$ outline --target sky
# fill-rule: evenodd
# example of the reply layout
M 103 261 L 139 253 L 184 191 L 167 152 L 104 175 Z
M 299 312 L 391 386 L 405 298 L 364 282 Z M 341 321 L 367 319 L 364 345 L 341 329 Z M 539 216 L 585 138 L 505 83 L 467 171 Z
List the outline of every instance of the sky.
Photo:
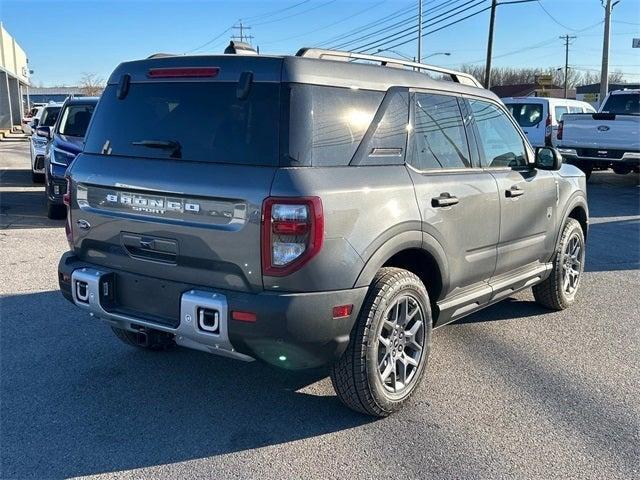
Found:
M 395 47 L 384 55 L 416 56 L 415 26 L 418 0 L 104 0 L 0 0 L 0 21 L 27 53 L 33 74 L 32 85 L 76 85 L 84 73 L 92 73 L 106 79 L 119 62 L 142 58 L 157 52 L 178 53 L 222 53 L 232 34 L 239 35 L 239 30 L 230 28 L 241 19 L 261 53 L 292 54 L 303 46 L 320 46 L 376 52 L 379 48 Z M 570 47 L 570 66 L 581 71 L 599 72 L 601 60 L 604 10 L 600 0 L 537 0 L 524 3 L 499 5 L 497 9 L 493 66 L 560 68 L 564 65 L 564 45 L 559 36 L 567 34 L 576 36 Z M 443 66 L 454 67 L 467 63 L 484 64 L 490 11 L 485 10 L 453 25 L 448 24 L 486 8 L 492 0 L 423 0 L 424 19 L 428 24 L 423 42 L 423 56 L 434 55 L 426 62 Z M 610 58 L 610 69 L 623 72 L 627 81 L 640 81 L 640 49 L 632 49 L 632 39 L 640 36 L 640 0 L 620 0 L 613 10 Z

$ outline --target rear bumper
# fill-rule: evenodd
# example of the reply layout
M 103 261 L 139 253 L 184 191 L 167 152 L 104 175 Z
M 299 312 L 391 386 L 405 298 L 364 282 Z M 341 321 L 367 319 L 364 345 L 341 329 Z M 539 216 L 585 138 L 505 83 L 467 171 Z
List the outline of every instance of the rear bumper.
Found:
M 169 294 L 175 286 L 175 300 L 180 303 L 178 317 L 171 322 L 159 321 L 151 315 L 131 312 L 113 305 L 113 289 L 117 288 L 117 277 L 129 273 L 84 263 L 68 251 L 61 259 L 59 265 L 59 283 L 61 291 L 68 300 L 89 312 L 93 317 L 102 319 L 118 327 L 133 330 L 143 328 L 157 329 L 175 335 L 175 340 L 179 345 L 244 360 L 260 359 L 276 366 L 291 369 L 314 368 L 332 363 L 344 352 L 349 341 L 349 336 L 367 291 L 367 287 L 338 291 L 303 293 L 283 293 L 263 292 L 258 294 L 215 289 L 164 282 Z M 219 311 L 220 324 L 218 333 L 204 332 L 197 322 L 199 307 Z M 352 315 L 334 320 L 332 313 L 333 306 L 353 304 Z M 232 320 L 233 311 L 255 313 L 255 321 Z M 89 286 L 83 301 L 79 298 L 76 290 L 78 282 L 86 282 Z M 158 279 L 149 279 L 149 285 L 157 285 Z M 113 287 L 103 287 L 110 282 Z
M 624 152 L 617 158 L 609 158 L 606 156 L 593 156 L 581 155 L 578 153 L 578 149 L 570 147 L 558 147 L 558 150 L 561 154 L 564 160 L 568 163 L 577 163 L 582 162 L 595 164 L 603 167 L 613 165 L 623 165 L 633 167 L 640 165 L 640 151 L 628 151 Z

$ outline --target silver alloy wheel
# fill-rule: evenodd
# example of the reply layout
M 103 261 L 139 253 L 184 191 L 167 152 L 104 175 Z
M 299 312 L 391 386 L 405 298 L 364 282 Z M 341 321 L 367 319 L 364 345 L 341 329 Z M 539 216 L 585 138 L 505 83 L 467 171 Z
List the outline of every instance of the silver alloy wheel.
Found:
M 562 269 L 562 288 L 564 293 L 568 295 L 573 295 L 577 289 L 579 283 L 584 257 L 584 251 L 581 240 L 578 234 L 574 233 L 568 240 L 563 252 Z
M 386 390 L 395 394 L 401 393 L 410 386 L 418 370 L 422 358 L 425 339 L 424 314 L 422 309 L 416 298 L 409 294 L 399 297 L 387 311 L 378 338 L 377 346 L 378 376 Z

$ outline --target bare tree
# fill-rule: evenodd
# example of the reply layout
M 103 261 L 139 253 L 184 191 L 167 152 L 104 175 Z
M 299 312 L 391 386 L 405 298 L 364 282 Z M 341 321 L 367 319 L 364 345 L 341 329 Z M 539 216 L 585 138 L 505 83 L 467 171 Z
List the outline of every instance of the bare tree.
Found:
M 79 83 L 82 93 L 88 96 L 97 96 L 101 95 L 102 91 L 104 90 L 105 82 L 103 78 L 94 73 L 83 73 Z

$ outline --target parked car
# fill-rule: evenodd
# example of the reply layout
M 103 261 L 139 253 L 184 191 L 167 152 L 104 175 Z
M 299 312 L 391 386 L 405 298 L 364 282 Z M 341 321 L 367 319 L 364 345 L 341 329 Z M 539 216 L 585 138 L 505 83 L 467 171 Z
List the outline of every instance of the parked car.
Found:
M 556 137 L 558 125 L 565 113 L 595 113 L 595 109 L 586 102 L 568 99 L 537 97 L 510 97 L 502 99 L 509 111 L 523 130 L 531 144 L 535 147 L 557 145 Z
M 67 185 L 65 174 L 68 167 L 82 149 L 85 134 L 98 99 L 94 97 L 77 97 L 67 99 L 62 107 L 54 127 L 40 126 L 36 129 L 39 135 L 49 140 L 45 156 L 45 191 L 47 198 L 47 217 L 54 219 L 65 218 L 66 208 L 63 201 Z
M 43 183 L 45 176 L 44 160 L 49 137 L 39 135 L 37 132 L 30 137 L 31 175 L 33 183 Z M 47 127 L 53 127 L 55 124 L 62 105 L 59 103 L 51 103 L 42 109 L 35 125 Z
M 581 168 L 589 179 L 593 170 L 605 170 L 611 168 L 615 173 L 624 174 L 640 171 L 640 90 L 617 90 L 608 95 L 597 113 L 580 115 L 574 114 L 564 116 L 558 133 L 559 149 L 566 161 Z
M 228 55 L 220 56 L 165 56 L 123 63 L 112 73 L 89 128 L 84 149 L 69 169 L 66 228 L 70 249 L 58 262 L 61 294 L 94 317 L 104 319 L 123 343 L 159 351 L 175 344 L 246 361 L 258 359 L 283 368 L 302 369 L 330 365 L 332 382 L 340 399 L 352 409 L 376 416 L 387 416 L 405 403 L 424 376 L 433 330 L 531 286 L 538 303 L 555 310 L 574 304 L 583 270 L 588 219 L 585 179 L 579 168 L 561 164 L 560 154 L 548 146 L 534 150 L 500 100 L 467 74 L 390 58 L 305 48 L 295 56 Z M 453 82 L 434 80 L 416 68 L 451 78 Z
M 32 135 L 38 125 L 42 111 L 44 110 L 45 105 L 38 105 L 32 107 L 28 113 L 28 114 L 23 117 L 22 122 L 22 128 L 23 132 L 27 135 Z

